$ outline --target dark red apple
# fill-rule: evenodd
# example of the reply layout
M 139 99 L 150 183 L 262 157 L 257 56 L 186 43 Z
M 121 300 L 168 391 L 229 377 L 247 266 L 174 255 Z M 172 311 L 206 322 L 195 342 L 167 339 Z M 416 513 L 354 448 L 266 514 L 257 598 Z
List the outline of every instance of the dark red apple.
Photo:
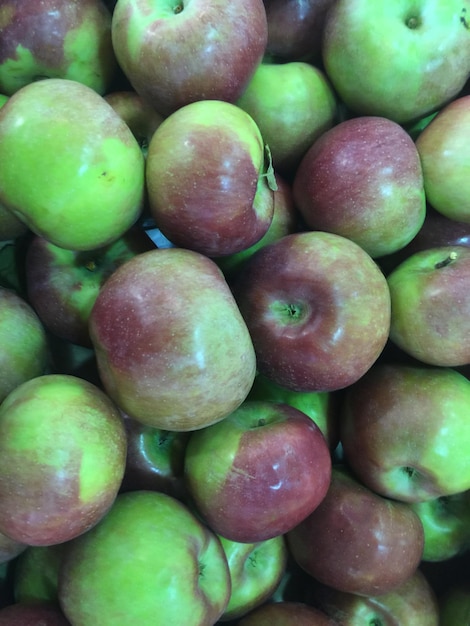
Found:
M 71 624 L 66 618 L 58 605 L 46 603 L 36 603 L 17 603 L 4 607 L 0 609 L 0 626 L 71 626 Z

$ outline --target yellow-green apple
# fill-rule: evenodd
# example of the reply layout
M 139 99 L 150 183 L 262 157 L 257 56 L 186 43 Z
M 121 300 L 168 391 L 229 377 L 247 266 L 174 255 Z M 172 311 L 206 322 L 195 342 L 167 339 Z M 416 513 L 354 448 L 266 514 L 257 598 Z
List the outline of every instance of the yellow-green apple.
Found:
M 191 250 L 171 247 L 142 253 L 124 263 L 109 277 L 101 289 L 90 315 L 90 334 L 96 354 L 98 367 L 105 390 L 126 414 L 149 425 L 166 430 L 194 430 L 224 418 L 244 401 L 252 385 L 256 371 L 256 357 L 249 332 L 230 289 L 216 263 L 207 257 Z
M 47 239 L 38 235 L 32 237 L 29 243 L 24 262 L 25 281 L 28 300 L 45 327 L 52 333 L 68 341 L 87 347 L 91 347 L 88 326 L 89 315 L 100 289 L 106 280 L 122 263 L 136 255 L 155 248 L 154 244 L 141 227 L 133 227 L 117 240 L 101 248 L 85 251 L 77 251 L 65 249 L 52 243 Z
M 49 343 L 45 328 L 41 321 L 30 304 L 14 290 L 0 287 L 0 404 L 7 395 L 23 382 L 45 373 L 49 364 Z
M 358 116 L 339 123 L 322 134 L 308 149 L 295 173 L 293 188 L 295 202 L 309 229 L 332 232 L 353 240 L 374 258 L 395 252 L 410 242 L 420 229 L 425 218 L 426 204 L 420 158 L 414 142 L 400 125 L 386 118 L 375 116 Z
M 63 78 L 75 80 L 86 85 L 102 95 L 110 88 L 117 72 L 117 64 L 111 38 L 111 12 L 102 0 L 82 0 L 78 3 L 67 0 L 42 0 L 38 2 L 31 0 L 5 0 L 0 6 L 0 21 L 2 25 L 2 35 L 0 43 L 0 90 L 6 94 L 11 95 L 25 85 L 44 78 Z
M 257 242 L 268 230 L 274 211 L 273 198 L 265 175 L 265 153 L 263 139 L 259 129 L 252 117 L 234 104 L 213 100 L 203 100 L 186 105 L 166 118 L 153 135 L 148 150 L 146 172 L 149 208 L 157 226 L 173 244 L 198 251 L 212 257 L 226 255 L 238 252 Z M 266 194 L 268 202 L 262 201 Z
M 323 499 L 329 486 L 331 470 L 331 455 L 325 439 L 319 428 L 307 415 L 287 404 L 263 401 L 245 401 L 241 406 L 218 423 L 191 433 L 186 449 L 184 472 L 188 493 L 197 510 L 215 532 L 233 541 L 254 543 L 282 535 L 295 526 L 315 509 Z
M 118 410 L 102 390 L 89 382 L 74 376 L 49 374 L 34 378 L 20 385 L 9 394 L 0 406 L 0 531 L 18 541 L 31 545 L 49 545 L 67 541 L 90 529 L 109 509 L 118 493 L 125 467 L 126 453 L 126 437 L 121 416 Z
M 212 99 L 233 102 L 241 93 L 264 54 L 267 41 L 267 22 L 263 0 L 210 0 L 118 0 L 113 11 L 112 26 L 112 37 L 116 56 L 121 68 L 136 92 L 149 101 L 156 110 L 166 115 L 191 102 Z
M 67 542 L 46 546 L 29 546 L 17 557 L 12 574 L 13 599 L 17 602 L 25 603 L 34 602 L 49 602 L 58 604 L 58 582 L 60 565 L 65 548 Z
M 386 278 L 371 257 L 356 243 L 339 235 L 317 231 L 293 233 L 263 247 L 251 257 L 233 288 L 238 305 L 250 331 L 257 357 L 258 370 L 279 385 L 295 391 L 332 391 L 351 385 L 367 371 L 380 355 L 388 339 L 390 316 L 390 297 Z
M 72 626 L 58 606 L 52 603 L 34 602 L 36 603 L 16 603 L 8 605 L 0 609 L 0 626 Z
M 0 202 L 28 225 L 31 230 L 61 247 L 77 250 L 89 250 L 109 244 L 125 233 L 139 217 L 143 206 L 145 173 L 145 161 L 139 145 L 128 126 L 103 97 L 87 86 L 72 80 L 51 78 L 28 84 L 13 94 L 0 110 Z
M 196 517 L 184 504 L 168 495 L 152 491 L 135 491 L 119 495 L 108 514 L 91 530 L 67 544 L 59 575 L 58 597 L 63 611 L 72 624 L 110 626 L 118 624 L 183 624 L 187 626 L 212 626 L 224 612 L 230 596 L 231 588 L 229 568 L 221 543 L 215 534 Z
M 418 502 L 459 493 L 470 489 L 470 468 L 467 451 L 470 445 L 470 423 L 468 419 L 468 408 L 470 401 L 470 380 L 454 369 L 396 363 L 377 363 L 365 374 L 363 378 L 345 392 L 340 417 L 340 438 L 346 460 L 360 480 L 370 488 L 385 496 L 406 502 Z
M 369 626 L 439 626 L 439 609 L 436 594 L 422 571 L 418 568 L 406 581 L 393 590 L 385 594 L 366 596 L 341 591 L 320 583 L 312 579 L 308 601 L 335 619 L 343 626 L 357 626 L 361 624 Z
M 410 503 L 410 505 L 420 518 L 424 529 L 424 540 L 423 561 L 441 561 L 450 559 L 469 550 L 470 546 L 470 489 L 461 493 L 440 497 L 422 502 Z
M 224 622 L 238 619 L 245 615 L 271 598 L 285 574 L 288 554 L 284 537 L 280 535 L 257 543 L 244 543 L 233 541 L 221 536 L 219 538 L 225 553 L 229 567 L 231 582 L 231 592 L 229 601 L 220 621 Z
M 300 61 L 294 61 L 282 63 L 265 60 L 257 68 L 246 88 L 236 103 L 241 108 L 251 115 L 257 124 L 265 142 L 270 148 L 274 169 L 291 177 L 304 154 L 315 140 L 337 122 L 337 107 L 336 96 L 324 71 L 309 63 Z
M 187 443 L 190 433 L 185 431 L 168 431 L 150 426 L 123 414 L 127 437 L 127 456 L 125 472 L 119 491 L 153 490 L 163 492 L 184 501 L 186 500 L 186 491 L 184 483 L 184 458 Z
M 421 159 L 424 178 L 424 185 L 428 202 L 438 211 L 450 219 L 470 223 L 470 186 L 466 175 L 470 162 L 470 148 L 464 138 L 470 125 L 470 94 L 455 99 L 443 107 L 416 140 L 416 146 Z
M 461 0 L 419 0 L 412 4 L 407 0 L 398 0 L 386 3 L 373 0 L 336 0 L 327 15 L 323 34 L 322 57 L 326 71 L 342 101 L 357 114 L 384 116 L 401 124 L 412 121 L 436 110 L 458 95 L 467 81 L 470 69 L 470 6 Z
M 237 626 L 340 626 L 337 622 L 318 609 L 303 602 L 295 601 L 283 601 L 279 602 L 267 602 L 254 610 L 237 622 Z
M 385 498 L 371 490 L 356 478 L 346 466 L 334 465 L 329 489 L 324 499 L 312 513 L 286 535 L 289 552 L 301 568 L 316 581 L 338 590 L 366 596 L 388 593 L 400 586 L 415 572 L 421 560 L 424 540 L 423 528 L 420 519 L 408 504 Z
M 467 576 L 467 579 L 458 583 L 447 590 L 439 599 L 439 603 L 440 619 L 439 626 L 455 626 L 460 625 L 465 626 L 470 623 L 470 581 Z
M 390 338 L 400 349 L 419 361 L 430 365 L 455 367 L 470 364 L 470 246 L 440 246 L 416 252 L 400 263 L 387 277 L 391 298 L 391 315 Z
M 282 403 L 292 406 L 306 414 L 317 424 L 325 438 L 331 451 L 335 450 L 339 440 L 339 433 L 338 416 L 339 404 L 336 394 L 329 392 L 305 392 L 293 391 L 277 384 L 262 374 L 258 373 L 246 400 L 258 400 Z

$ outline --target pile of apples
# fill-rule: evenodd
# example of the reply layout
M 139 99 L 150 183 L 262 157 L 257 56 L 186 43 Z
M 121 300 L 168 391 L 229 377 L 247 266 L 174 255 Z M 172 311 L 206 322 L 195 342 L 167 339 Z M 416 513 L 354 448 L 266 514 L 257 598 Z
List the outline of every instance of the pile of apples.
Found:
M 61 626 L 465 626 L 470 620 L 470 0 L 41 0 L 3 0 L 0 11 L 0 626 Z

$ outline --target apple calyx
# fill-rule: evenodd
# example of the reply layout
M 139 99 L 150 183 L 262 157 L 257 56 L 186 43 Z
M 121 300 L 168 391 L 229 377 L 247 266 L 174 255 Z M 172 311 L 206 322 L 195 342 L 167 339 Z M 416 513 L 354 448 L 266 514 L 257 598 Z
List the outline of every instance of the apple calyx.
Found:
M 407 27 L 411 30 L 414 30 L 418 28 L 422 24 L 422 20 L 417 16 L 414 15 L 407 18 L 405 23 Z
M 294 302 L 275 302 L 271 305 L 270 310 L 275 318 L 281 321 L 285 321 L 289 326 L 303 322 L 307 314 L 305 306 Z
M 446 258 L 439 262 L 435 263 L 435 269 L 440 269 L 447 266 L 457 259 L 457 255 L 458 256 L 456 251 L 453 251 L 449 253 L 449 254 Z

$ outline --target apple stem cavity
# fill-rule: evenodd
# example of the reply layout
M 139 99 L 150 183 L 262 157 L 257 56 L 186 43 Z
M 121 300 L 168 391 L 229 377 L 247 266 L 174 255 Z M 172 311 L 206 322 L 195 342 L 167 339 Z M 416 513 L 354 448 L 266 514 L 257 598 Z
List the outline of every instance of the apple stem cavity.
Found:
M 454 251 L 449 253 L 449 254 L 446 258 L 441 261 L 437 262 L 435 265 L 435 269 L 440 269 L 445 267 L 452 263 L 453 261 L 457 259 L 457 252 Z
M 173 10 L 174 14 L 176 15 L 182 12 L 184 8 L 184 6 L 182 2 L 178 2 L 175 6 Z
M 416 16 L 410 16 L 406 21 L 406 25 L 409 29 L 413 30 L 418 28 L 421 24 L 421 20 Z

